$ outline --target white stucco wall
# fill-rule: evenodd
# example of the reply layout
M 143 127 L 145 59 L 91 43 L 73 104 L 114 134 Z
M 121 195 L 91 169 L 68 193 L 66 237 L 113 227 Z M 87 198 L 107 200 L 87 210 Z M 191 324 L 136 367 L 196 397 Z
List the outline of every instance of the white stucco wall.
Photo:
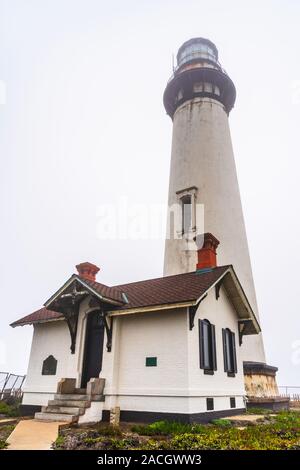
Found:
M 198 187 L 197 198 L 197 204 L 204 204 L 204 227 L 199 225 L 200 221 L 195 221 L 200 232 L 210 232 L 220 240 L 218 251 L 218 265 L 232 264 L 244 289 L 254 311 L 258 314 L 256 298 L 249 253 L 240 195 L 229 126 L 228 117 L 222 104 L 211 98 L 196 98 L 186 102 L 177 109 L 174 115 L 168 203 L 169 207 L 179 202 L 176 192 L 194 186 Z M 196 270 L 197 255 L 196 251 L 186 251 L 186 242 L 182 240 L 166 239 L 165 252 L 164 274 L 169 275 Z M 265 354 L 261 335 L 257 335 L 245 339 L 242 349 L 243 360 L 265 362 Z
M 105 409 L 115 406 L 120 406 L 121 410 L 179 413 L 198 413 L 206 411 L 206 397 L 214 397 L 214 411 L 230 409 L 230 397 L 236 397 L 236 408 L 244 408 L 244 383 L 241 353 L 238 343 L 237 315 L 222 288 L 218 302 L 215 298 L 215 292 L 213 288 L 201 304 L 196 315 L 194 328 L 190 332 L 187 309 L 128 315 L 114 318 L 113 353 L 104 353 L 103 367 L 101 376 L 106 378 L 105 396 Z M 205 375 L 199 364 L 199 337 L 198 318 L 207 318 L 216 326 L 216 332 L 218 369 L 214 375 Z M 222 336 L 222 328 L 228 328 L 236 333 L 236 343 L 238 372 L 235 377 L 228 377 L 224 370 Z M 145 367 L 146 356 L 157 357 L 157 367 Z
M 244 384 L 240 351 L 238 343 L 237 316 L 226 295 L 225 291 L 221 288 L 219 300 L 215 300 L 215 290 L 211 290 L 198 309 L 193 330 L 189 331 L 189 316 L 186 308 L 118 316 L 113 318 L 113 329 L 112 352 L 106 352 L 106 338 L 104 339 L 103 364 L 100 376 L 106 379 L 103 409 L 108 410 L 115 406 L 120 406 L 121 410 L 175 413 L 200 413 L 206 411 L 206 397 L 214 397 L 214 411 L 230 409 L 230 397 L 236 397 L 236 408 L 243 408 Z M 56 392 L 57 382 L 63 377 L 75 377 L 80 387 L 84 343 L 87 300 L 80 308 L 75 355 L 70 354 L 70 335 L 65 321 L 57 321 L 36 325 L 34 333 L 26 383 L 23 404 L 46 405 Z M 217 361 L 218 368 L 214 375 L 205 375 L 199 365 L 199 337 L 198 322 L 199 318 L 206 318 L 214 324 L 216 329 Z M 227 327 L 236 332 L 236 343 L 238 371 L 235 377 L 228 377 L 224 371 L 222 337 L 221 329 Z M 41 376 L 42 361 L 52 353 L 58 361 L 56 376 Z M 145 367 L 146 357 L 157 357 L 157 367 Z
M 103 369 L 100 375 L 106 378 L 106 385 L 105 389 L 106 401 L 111 406 L 119 406 L 125 410 L 135 410 L 158 411 L 163 409 L 170 411 L 176 410 L 180 406 L 176 397 L 187 394 L 187 347 L 186 312 L 182 310 L 167 311 L 126 315 L 114 318 L 113 355 L 109 358 L 109 353 L 104 353 Z M 146 357 L 157 357 L 157 367 L 145 367 Z M 111 362 L 114 361 L 113 376 L 109 375 L 108 370 L 112 370 Z
M 243 368 L 241 352 L 238 337 L 238 327 L 236 314 L 229 300 L 223 287 L 221 287 L 219 300 L 215 299 L 215 289 L 211 289 L 205 299 L 200 305 L 195 316 L 195 324 L 193 330 L 188 332 L 188 374 L 189 392 L 192 397 L 190 401 L 190 413 L 199 412 L 199 406 L 203 412 L 206 410 L 206 400 L 199 397 L 214 397 L 214 407 L 216 411 L 230 408 L 230 397 L 236 397 L 236 408 L 244 408 L 244 402 L 243 398 L 245 394 Z M 216 341 L 217 369 L 213 375 L 206 375 L 199 365 L 199 319 L 208 319 L 215 327 Z M 237 360 L 237 372 L 235 377 L 228 377 L 224 369 L 222 334 L 222 328 L 228 328 L 235 333 Z

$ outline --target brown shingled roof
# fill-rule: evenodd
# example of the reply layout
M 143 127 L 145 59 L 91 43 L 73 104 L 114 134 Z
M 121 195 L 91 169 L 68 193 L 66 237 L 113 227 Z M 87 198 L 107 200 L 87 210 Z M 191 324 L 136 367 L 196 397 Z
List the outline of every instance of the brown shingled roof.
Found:
M 12 323 L 10 326 L 14 327 L 16 326 L 20 326 L 28 324 L 39 323 L 45 321 L 56 320 L 63 317 L 63 315 L 51 310 L 49 310 L 44 307 Z
M 89 281 L 82 279 L 85 283 L 98 292 L 104 297 L 111 298 L 123 303 L 118 309 L 124 310 L 134 308 L 179 303 L 197 300 L 213 285 L 217 282 L 220 277 L 226 272 L 229 266 L 217 267 L 209 271 L 195 272 L 181 274 L 136 282 L 110 287 L 104 285 L 97 282 Z M 16 326 L 58 319 L 63 315 L 45 308 L 41 309 L 12 323 L 11 326 Z M 125 293 L 129 303 L 124 303 L 124 298 L 121 293 Z
M 229 266 L 217 267 L 209 271 L 195 272 L 180 274 L 142 281 L 116 286 L 120 291 L 124 292 L 128 300 L 127 304 L 120 308 L 123 309 L 178 303 L 197 300 L 200 297 L 222 276 Z
M 77 276 L 80 279 L 103 297 L 110 299 L 115 300 L 122 303 L 125 303 L 124 299 L 122 295 L 122 291 L 120 290 L 116 287 L 110 287 L 95 281 L 88 280 L 84 278 Z

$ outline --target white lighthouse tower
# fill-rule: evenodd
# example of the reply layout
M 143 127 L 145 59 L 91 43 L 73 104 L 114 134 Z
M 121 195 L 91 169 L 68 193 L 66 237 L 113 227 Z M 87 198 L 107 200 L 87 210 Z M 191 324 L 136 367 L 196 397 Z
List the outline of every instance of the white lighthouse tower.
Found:
M 194 271 L 197 261 L 196 245 L 192 251 L 190 240 L 198 233 L 210 232 L 221 241 L 218 251 L 218 265 L 232 264 L 246 292 L 248 298 L 258 317 L 258 311 L 240 195 L 229 127 L 228 116 L 235 103 L 236 91 L 233 83 L 218 61 L 218 52 L 216 47 L 211 41 L 201 38 L 194 38 L 184 43 L 180 48 L 177 55 L 177 66 L 172 77 L 167 84 L 164 94 L 164 104 L 167 114 L 173 119 L 173 130 L 168 205 L 171 210 L 174 206 L 181 207 L 182 220 L 178 231 L 178 223 L 174 233 L 167 237 L 165 247 L 164 275 L 169 275 L 185 272 Z M 242 345 L 244 361 L 261 366 L 255 369 L 262 374 L 265 365 L 274 378 L 276 369 L 266 365 L 262 335 L 247 336 Z M 203 205 L 204 227 L 200 216 L 201 212 L 196 210 L 197 205 Z

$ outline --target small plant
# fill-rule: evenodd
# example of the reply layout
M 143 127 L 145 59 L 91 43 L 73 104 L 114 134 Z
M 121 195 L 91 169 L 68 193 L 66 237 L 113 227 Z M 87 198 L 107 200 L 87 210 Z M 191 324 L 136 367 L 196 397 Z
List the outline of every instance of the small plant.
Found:
M 228 419 L 214 419 L 210 422 L 216 426 L 223 427 L 227 427 L 231 426 L 231 421 Z
M 13 430 L 15 426 L 13 425 L 2 425 L 4 426 L 0 426 L 0 449 L 5 449 L 8 445 L 8 443 L 6 441 L 8 437 L 11 433 Z
M 0 440 L 0 450 L 3 449 L 5 449 L 8 445 L 8 443 L 6 441 L 2 440 Z
M 132 431 L 145 436 L 150 436 L 161 435 L 165 436 L 178 434 L 191 433 L 195 434 L 203 432 L 204 426 L 196 424 L 188 424 L 177 422 L 162 421 L 158 421 L 147 425 L 136 425 L 131 428 Z
M 113 436 L 118 437 L 122 436 L 122 433 L 119 427 L 115 426 L 98 426 L 96 430 L 98 435 L 103 436 Z
M 62 435 L 59 435 L 53 444 L 53 448 L 56 449 L 60 449 L 64 447 L 65 439 Z
M 190 425 L 186 424 L 168 421 L 154 421 L 156 422 L 146 425 L 137 425 L 132 427 L 131 430 L 135 432 L 144 436 L 167 436 L 173 434 L 181 434 L 188 431 Z

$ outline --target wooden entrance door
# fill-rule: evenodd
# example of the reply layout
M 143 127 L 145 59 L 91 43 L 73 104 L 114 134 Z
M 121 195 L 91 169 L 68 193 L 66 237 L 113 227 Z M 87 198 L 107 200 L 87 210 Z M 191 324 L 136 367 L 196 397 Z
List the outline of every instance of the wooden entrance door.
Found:
M 84 355 L 83 364 L 82 377 L 82 381 L 81 385 L 84 389 L 91 378 L 97 378 L 102 368 L 103 347 L 104 335 L 104 323 L 99 311 L 89 313 L 87 320 L 85 339 Z

